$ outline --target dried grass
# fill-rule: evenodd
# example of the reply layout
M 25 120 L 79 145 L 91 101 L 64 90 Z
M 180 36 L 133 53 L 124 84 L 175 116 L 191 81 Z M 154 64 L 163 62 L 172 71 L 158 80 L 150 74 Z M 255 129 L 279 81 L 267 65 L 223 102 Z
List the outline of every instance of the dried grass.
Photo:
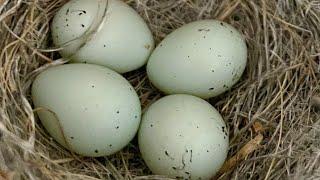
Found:
M 241 148 L 245 150 L 256 136 L 264 135 L 260 146 L 256 146 L 246 154 L 240 153 L 241 157 L 221 174 L 220 179 L 320 179 L 320 115 L 317 109 L 311 107 L 310 101 L 312 96 L 314 105 L 319 107 L 319 83 L 317 78 L 319 74 L 318 65 L 320 61 L 320 2 L 316 0 L 200 0 L 128 0 L 127 2 L 139 12 L 148 23 L 158 42 L 173 30 L 188 22 L 200 19 L 219 18 L 233 25 L 245 35 L 249 50 L 248 66 L 240 82 L 230 91 L 219 97 L 209 101 L 219 109 L 230 128 L 231 142 L 229 157 L 237 157 Z M 49 66 L 63 63 L 58 54 L 51 49 L 49 23 L 58 8 L 64 4 L 67 0 L 0 0 L 0 138 L 0 179 L 168 179 L 160 176 L 152 176 L 140 157 L 135 140 L 122 151 L 110 157 L 94 158 L 80 157 L 65 150 L 48 136 L 34 115 L 30 95 L 30 86 L 36 74 Z M 150 84 L 143 69 L 125 75 L 136 88 L 144 107 L 162 96 Z

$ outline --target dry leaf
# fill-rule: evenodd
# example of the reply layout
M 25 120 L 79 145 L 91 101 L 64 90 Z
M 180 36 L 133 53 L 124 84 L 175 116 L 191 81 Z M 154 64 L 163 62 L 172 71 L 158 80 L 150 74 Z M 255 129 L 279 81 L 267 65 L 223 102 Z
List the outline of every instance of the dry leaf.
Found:
M 263 126 L 260 122 L 254 122 L 253 127 L 253 128 L 256 133 L 260 133 L 264 132 L 266 128 L 264 127 Z
M 262 134 L 258 134 L 255 138 L 251 140 L 244 146 L 232 157 L 227 161 L 224 164 L 220 170 L 217 174 L 216 177 L 218 177 L 228 171 L 232 170 L 238 163 L 238 162 L 242 160 L 251 153 L 259 148 L 261 143 L 263 139 L 263 135 Z
M 15 175 L 16 174 L 12 171 L 7 171 L 7 172 L 0 170 L 0 180 L 13 180 Z

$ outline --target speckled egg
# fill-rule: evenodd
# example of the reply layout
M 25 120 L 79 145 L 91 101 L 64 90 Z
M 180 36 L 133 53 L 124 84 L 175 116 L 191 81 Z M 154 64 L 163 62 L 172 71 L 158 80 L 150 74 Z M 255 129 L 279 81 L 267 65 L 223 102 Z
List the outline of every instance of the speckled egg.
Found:
M 216 109 L 203 99 L 189 95 L 178 94 L 164 97 L 152 104 L 146 111 L 143 116 L 138 135 L 139 146 L 143 159 L 152 172 L 156 174 L 168 176 L 174 178 L 202 180 L 208 179 L 215 175 L 226 159 L 229 141 L 227 128 L 221 116 Z
M 174 94 L 179 93 L 190 94 L 204 98 L 208 98 L 216 96 L 230 89 L 240 78 L 245 69 L 247 58 L 247 49 L 245 41 L 242 35 L 234 28 L 226 23 L 215 20 L 202 20 L 187 24 L 169 34 L 157 47 L 151 55 L 147 65 L 147 74 L 152 83 L 159 89 L 167 94 Z
M 71 59 L 71 62 L 82 63 L 88 63 L 102 65 L 110 68 L 120 73 L 123 73 L 137 69 L 145 64 L 150 54 L 154 47 L 154 42 L 152 34 L 144 20 L 129 6 L 120 0 L 71 0 L 60 9 L 55 16 L 52 23 L 52 35 L 54 44 L 59 47 L 63 48 L 60 52 L 63 57 Z
M 141 115 L 141 108 L 139 98 L 130 83 L 117 73 L 105 67 L 96 65 L 82 64 L 69 64 L 67 65 L 61 65 L 49 68 L 37 76 L 32 86 L 32 99 L 38 115 L 43 125 L 50 135 L 60 144 L 70 150 L 76 153 L 87 156 L 103 156 L 112 154 L 120 150 L 127 145 L 137 132 L 140 123 Z

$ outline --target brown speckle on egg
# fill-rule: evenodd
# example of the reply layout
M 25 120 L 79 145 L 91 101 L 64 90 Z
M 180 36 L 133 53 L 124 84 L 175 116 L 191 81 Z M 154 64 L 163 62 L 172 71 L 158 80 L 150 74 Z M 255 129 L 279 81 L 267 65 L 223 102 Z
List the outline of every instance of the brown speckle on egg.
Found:
M 168 151 L 165 151 L 165 155 L 171 159 L 172 160 L 174 160 L 174 158 L 169 155 Z
M 148 51 L 151 47 L 151 45 L 147 44 L 144 46 Z
M 166 150 L 165 153 L 168 157 L 169 155 L 167 151 Z
M 211 30 L 209 29 L 201 28 L 203 29 L 198 29 L 199 32 L 203 31 L 208 32 Z

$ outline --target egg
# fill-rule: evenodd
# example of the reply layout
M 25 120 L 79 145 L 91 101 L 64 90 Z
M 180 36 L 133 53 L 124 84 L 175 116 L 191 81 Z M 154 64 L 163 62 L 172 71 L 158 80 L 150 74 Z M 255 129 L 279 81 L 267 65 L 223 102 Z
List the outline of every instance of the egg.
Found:
M 151 55 L 147 65 L 147 73 L 150 80 L 157 88 L 167 94 L 177 94 L 181 93 L 194 95 L 203 98 L 208 98 L 216 96 L 230 89 L 240 78 L 246 66 L 247 56 L 247 49 L 245 41 L 242 35 L 234 28 L 226 23 L 215 20 L 200 20 L 185 25 L 172 32 L 159 44 Z
M 134 89 L 127 80 L 114 71 L 102 66 L 85 64 L 69 64 L 65 65 L 61 65 L 49 68 L 38 75 L 32 85 L 32 99 L 38 115 L 43 125 L 50 135 L 59 143 L 66 148 L 81 155 L 94 157 L 101 156 L 110 155 L 120 150 L 127 145 L 137 132 L 141 118 L 141 107 L 139 99 Z
M 224 162 L 227 156 L 229 140 L 227 128 L 221 116 L 216 109 L 203 99 L 194 96 L 182 94 L 177 94 L 164 97 L 157 101 L 147 108 L 143 116 L 138 135 L 139 146 L 142 157 L 147 165 L 154 174 L 165 175 L 172 178 L 191 179 L 208 179 L 215 175 Z
M 154 42 L 152 34 L 144 20 L 129 6 L 120 0 L 72 0 L 67 3 L 58 11 L 54 17 L 51 28 L 53 41 L 56 46 L 63 48 L 60 52 L 63 57 L 69 58 L 71 62 L 78 63 L 87 63 L 101 65 L 108 67 L 120 73 L 128 72 L 139 68 L 146 63 L 154 46 Z

